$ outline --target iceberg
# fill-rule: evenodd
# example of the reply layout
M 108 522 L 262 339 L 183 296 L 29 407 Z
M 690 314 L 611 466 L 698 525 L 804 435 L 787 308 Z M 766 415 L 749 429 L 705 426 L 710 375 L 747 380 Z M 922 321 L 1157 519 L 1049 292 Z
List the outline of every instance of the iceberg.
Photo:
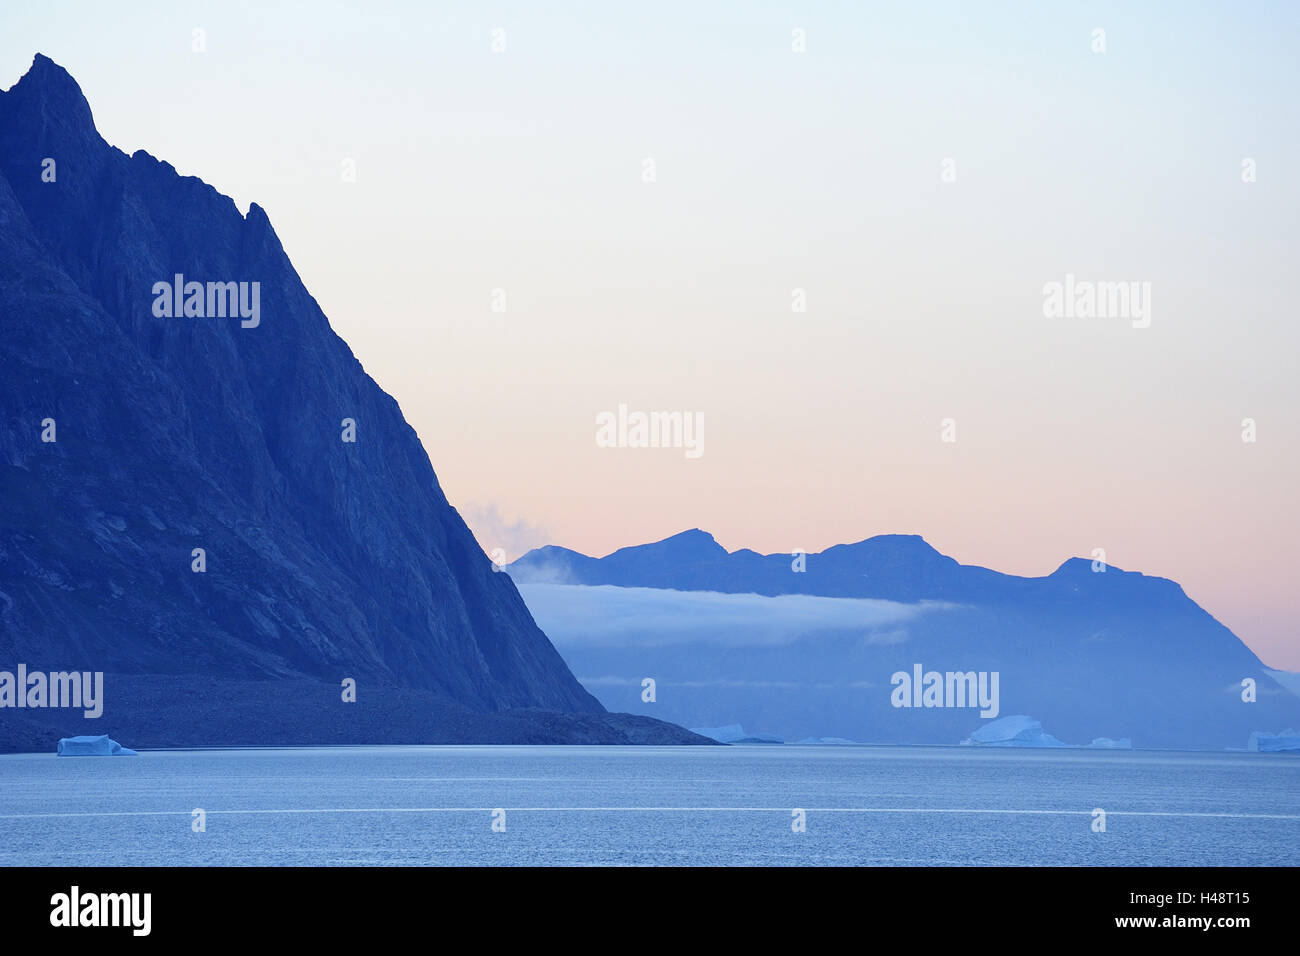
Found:
M 1132 742 L 1130 738 L 1111 739 L 1111 738 L 1100 737 L 1094 739 L 1091 743 L 1087 745 L 1089 748 L 1104 749 L 1132 749 Z
M 964 746 L 1027 747 L 1061 748 L 1070 746 L 1044 732 L 1039 721 L 1026 715 L 1011 715 L 994 720 L 977 730 L 967 739 L 960 742 Z
M 136 751 L 123 747 L 106 735 L 97 736 L 78 736 L 59 739 L 57 747 L 58 756 L 127 756 L 138 755 Z
M 1289 728 L 1276 734 L 1256 731 L 1251 733 L 1248 744 L 1248 750 L 1254 752 L 1280 753 L 1289 752 L 1300 752 L 1300 732 Z

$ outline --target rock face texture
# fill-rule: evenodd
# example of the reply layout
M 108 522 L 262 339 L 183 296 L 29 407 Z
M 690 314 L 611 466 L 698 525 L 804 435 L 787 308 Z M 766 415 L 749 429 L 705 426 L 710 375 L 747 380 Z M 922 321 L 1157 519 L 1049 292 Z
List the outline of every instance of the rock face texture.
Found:
M 356 679 L 363 701 L 368 687 L 410 689 L 464 713 L 527 709 L 603 715 L 533 620 L 508 575 L 497 573 L 440 487 L 421 443 L 394 401 L 368 376 L 300 281 L 263 210 L 254 204 L 246 217 L 215 189 L 140 150 L 129 156 L 103 141 L 77 83 L 60 66 L 38 54 L 29 72 L 0 99 L 0 661 L 40 669 L 147 675 L 224 679 L 244 688 Z M 207 317 L 156 314 L 154 286 L 178 276 L 204 284 Z M 258 283 L 257 321 L 211 316 L 206 283 Z M 115 696 L 109 679 L 103 730 L 132 706 Z M 268 691 L 268 714 L 294 703 Z M 355 442 L 344 441 L 345 418 L 354 422 Z

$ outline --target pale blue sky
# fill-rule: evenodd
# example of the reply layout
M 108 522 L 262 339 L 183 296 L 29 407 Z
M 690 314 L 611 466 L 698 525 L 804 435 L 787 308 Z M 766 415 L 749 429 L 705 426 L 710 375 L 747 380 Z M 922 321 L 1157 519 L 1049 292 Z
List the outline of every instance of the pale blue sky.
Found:
M 1273 665 L 1300 669 L 1293 570 L 1300 561 L 1297 334 L 1300 172 L 1300 4 L 864 3 L 449 4 L 303 3 L 7 3 L 0 17 L 0 86 L 12 85 L 40 50 L 67 68 L 84 88 L 104 137 L 128 152 L 141 147 L 269 215 L 295 265 L 339 332 L 420 433 L 449 496 L 469 516 L 485 547 L 519 551 L 549 541 L 596 554 L 700 526 L 730 548 L 809 551 L 883 532 L 916 532 L 959 560 L 1023 574 L 1047 574 L 1065 558 L 1104 547 L 1113 564 L 1174 578 Z M 669 450 L 597 448 L 594 416 L 619 405 L 704 414 L 707 451 L 696 461 Z M 1152 324 L 1043 318 L 1042 285 L 1065 276 L 1152 283 Z M 791 289 L 807 289 L 808 313 L 791 314 Z M 940 443 L 940 420 L 956 418 L 958 442 Z M 1240 442 L 1240 421 L 1257 419 L 1259 442 Z M 1241 182 L 1242 158 L 1257 161 L 1258 182 Z M 506 289 L 507 313 L 490 311 L 492 289 Z M 793 29 L 806 29 L 807 53 L 791 53 Z M 1106 53 L 1090 51 L 1095 27 L 1106 30 Z M 193 29 L 206 30 L 206 52 L 191 52 Z M 656 161 L 657 182 L 641 181 L 643 159 Z M 957 182 L 940 181 L 944 159 L 955 160 Z M 505 29 L 506 53 L 491 52 L 495 28 Z M 342 181 L 343 160 L 356 161 L 356 183 Z

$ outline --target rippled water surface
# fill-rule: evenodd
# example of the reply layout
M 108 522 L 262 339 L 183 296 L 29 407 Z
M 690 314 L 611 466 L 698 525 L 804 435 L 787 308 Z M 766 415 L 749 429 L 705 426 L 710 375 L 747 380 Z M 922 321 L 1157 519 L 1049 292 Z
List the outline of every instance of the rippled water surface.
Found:
M 1255 865 L 1300 863 L 1300 759 L 1280 755 L 1135 752 L 977 750 L 962 748 L 803 747 L 656 748 L 654 747 L 397 747 L 147 752 L 133 758 L 59 758 L 52 755 L 0 755 L 0 863 L 48 865 L 621 864 L 1084 864 Z M 206 810 L 206 832 L 192 832 L 195 808 Z M 796 807 L 806 812 L 806 833 L 791 830 Z M 1092 830 L 1095 808 L 1106 811 L 1104 834 Z M 492 829 L 496 809 L 504 810 L 504 833 Z

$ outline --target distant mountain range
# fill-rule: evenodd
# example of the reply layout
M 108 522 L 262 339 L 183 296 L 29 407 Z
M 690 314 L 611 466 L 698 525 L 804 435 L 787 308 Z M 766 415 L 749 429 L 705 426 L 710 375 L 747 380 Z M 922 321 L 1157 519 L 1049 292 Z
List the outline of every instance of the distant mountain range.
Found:
M 1049 735 L 1075 745 L 1101 738 L 1130 738 L 1137 748 L 1245 749 L 1252 731 L 1300 726 L 1300 702 L 1235 635 L 1196 604 L 1172 581 L 1071 558 L 1046 577 L 1025 578 L 960 564 L 913 535 L 883 535 L 804 556 L 726 550 L 699 529 L 596 559 L 558 546 L 533 550 L 508 567 L 535 616 L 583 683 L 608 706 L 653 715 L 696 728 L 741 724 L 749 734 L 774 734 L 786 740 L 835 737 L 864 742 L 955 744 L 970 737 L 987 719 L 967 707 L 894 707 L 895 673 L 999 674 L 999 715 L 1031 714 Z M 642 701 L 644 679 L 654 679 L 655 702 Z M 1254 702 L 1243 701 L 1247 680 L 1254 682 Z
M 0 637 L 0 669 L 106 671 L 104 716 L 90 721 L 69 710 L 0 709 L 0 749 L 49 748 L 60 735 L 110 733 L 127 746 L 469 740 L 552 742 L 699 741 L 679 728 L 610 714 L 580 686 L 530 615 L 509 577 L 495 570 L 440 487 L 425 451 L 395 402 L 368 376 L 301 282 L 263 210 L 255 204 L 242 216 L 231 199 L 141 150 L 128 156 L 101 139 L 80 88 L 64 69 L 39 54 L 28 73 L 0 98 Z M 357 703 L 341 702 L 343 679 L 357 681 Z

